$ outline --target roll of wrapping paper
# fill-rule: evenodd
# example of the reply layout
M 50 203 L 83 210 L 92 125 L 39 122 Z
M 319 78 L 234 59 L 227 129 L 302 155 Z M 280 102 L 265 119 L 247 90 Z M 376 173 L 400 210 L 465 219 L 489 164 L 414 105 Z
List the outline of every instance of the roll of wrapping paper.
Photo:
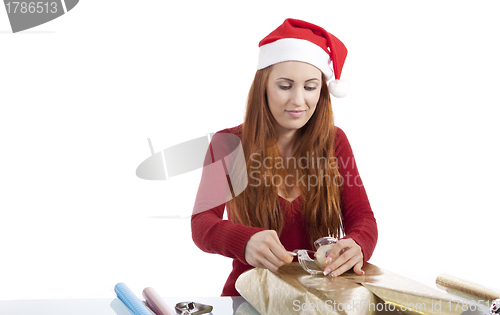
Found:
M 165 302 L 152 287 L 148 287 L 143 290 L 143 296 L 146 302 L 146 305 L 157 315 L 176 315 L 176 314 Z
M 438 288 L 447 292 L 484 305 L 489 306 L 493 300 L 500 298 L 500 293 L 483 287 L 479 285 L 448 275 L 442 274 L 436 278 L 436 284 Z M 480 303 L 482 299 L 483 303 Z
M 133 293 L 126 284 L 122 283 L 116 284 L 114 289 L 118 297 L 129 309 L 134 315 L 154 315 L 154 313 L 144 305 L 144 303 L 138 298 Z

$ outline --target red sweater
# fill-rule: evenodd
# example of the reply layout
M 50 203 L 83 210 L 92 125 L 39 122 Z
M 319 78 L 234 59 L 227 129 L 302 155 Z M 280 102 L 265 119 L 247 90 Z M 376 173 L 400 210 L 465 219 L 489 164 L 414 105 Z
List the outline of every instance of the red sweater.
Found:
M 345 234 L 344 238 L 351 238 L 361 247 L 365 263 L 372 256 L 377 240 L 378 234 L 377 225 L 363 185 L 359 175 L 352 151 L 346 135 L 340 128 L 336 127 L 335 155 L 338 160 L 339 171 L 344 181 L 341 197 L 341 207 Z M 191 219 L 192 235 L 195 244 L 204 252 L 220 254 L 233 259 L 233 269 L 228 278 L 223 289 L 222 296 L 239 296 L 234 284 L 241 273 L 254 267 L 245 262 L 245 246 L 250 237 L 264 229 L 246 226 L 222 219 L 225 208 L 225 204 L 198 213 L 196 204 L 200 204 L 200 192 L 198 192 L 194 214 Z M 296 249 L 312 249 L 308 239 L 308 233 L 301 214 L 303 209 L 302 198 L 298 197 L 291 204 L 291 211 L 285 211 L 284 225 L 280 238 L 281 243 L 289 251 Z M 219 133 L 231 133 L 241 137 L 239 126 L 219 131 Z M 282 209 L 290 205 L 288 201 L 280 197 L 280 205 Z

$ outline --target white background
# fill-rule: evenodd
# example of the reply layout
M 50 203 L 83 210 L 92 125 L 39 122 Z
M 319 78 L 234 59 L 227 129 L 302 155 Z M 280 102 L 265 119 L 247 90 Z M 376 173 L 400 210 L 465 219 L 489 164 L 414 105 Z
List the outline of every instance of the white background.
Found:
M 254 75 L 259 41 L 289 17 L 303 19 L 322 26 L 342 40 L 349 50 L 342 77 L 353 85 L 347 98 L 333 101 L 336 122 L 349 136 L 379 227 L 379 242 L 370 262 L 433 287 L 435 278 L 443 272 L 499 290 L 499 236 L 498 219 L 499 161 L 498 134 L 500 27 L 497 1 L 250 1 L 240 4 L 234 1 L 81 1 L 68 15 L 22 33 L 12 34 L 6 12 L 0 8 L 0 299 L 90 298 L 115 296 L 112 291 L 116 282 L 125 282 L 138 294 L 147 286 L 152 286 L 163 296 L 219 296 L 230 269 L 230 259 L 202 252 L 192 243 L 189 219 L 154 218 L 173 215 L 188 216 L 193 206 L 201 170 L 164 181 L 146 181 L 135 177 L 136 167 L 151 154 L 147 141 L 150 137 L 155 151 L 242 123 L 247 93 Z

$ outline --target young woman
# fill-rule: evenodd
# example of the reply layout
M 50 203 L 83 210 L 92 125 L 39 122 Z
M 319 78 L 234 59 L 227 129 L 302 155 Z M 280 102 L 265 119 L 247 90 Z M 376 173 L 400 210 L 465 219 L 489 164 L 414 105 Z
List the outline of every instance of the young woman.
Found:
M 254 267 L 266 268 L 273 271 L 294 259 L 290 252 L 296 249 L 313 249 L 313 242 L 320 237 L 331 235 L 340 239 L 329 253 L 324 275 L 338 276 L 350 269 L 361 276 L 363 264 L 372 256 L 378 235 L 376 222 L 358 171 L 351 148 L 344 132 L 334 125 L 330 94 L 343 97 L 340 75 L 347 51 L 343 43 L 320 27 L 300 20 L 288 19 L 260 42 L 258 69 L 249 93 L 244 124 L 220 131 L 216 135 L 231 134 L 241 139 L 243 169 L 232 173 L 225 165 L 227 183 L 234 197 L 222 204 L 211 201 L 223 185 L 204 169 L 192 218 L 192 237 L 198 247 L 204 251 L 223 255 L 233 259 L 233 269 L 223 289 L 222 296 L 236 296 L 235 281 L 242 272 Z M 244 178 L 246 188 L 240 193 L 236 191 L 236 178 Z M 228 220 L 222 220 L 226 205 L 228 210 Z M 327 80 L 333 77 L 334 81 L 328 87 Z M 213 152 L 206 155 L 214 160 Z

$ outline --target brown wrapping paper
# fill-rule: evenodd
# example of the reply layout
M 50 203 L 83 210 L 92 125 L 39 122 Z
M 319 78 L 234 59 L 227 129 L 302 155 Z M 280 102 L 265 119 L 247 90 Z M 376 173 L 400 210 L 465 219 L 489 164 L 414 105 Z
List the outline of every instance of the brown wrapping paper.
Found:
M 236 288 L 243 297 L 261 314 L 291 314 L 295 313 L 320 314 L 347 314 L 339 309 L 346 309 L 348 301 L 368 301 L 372 303 L 377 303 L 375 298 L 368 290 L 357 284 L 340 277 L 336 278 L 313 276 L 304 271 L 297 262 L 281 267 L 276 274 L 266 269 L 257 268 L 246 272 L 239 277 L 236 283 Z M 374 312 L 368 312 L 360 311 L 360 307 L 349 306 L 350 314 L 374 314 Z M 342 303 L 343 308 L 333 304 L 333 302 Z
M 426 286 L 420 283 L 391 272 L 379 268 L 374 265 L 367 263 L 363 269 L 366 275 L 358 276 L 352 272 L 345 274 L 345 278 L 362 285 L 384 301 L 389 304 L 394 304 L 403 314 L 430 314 L 434 315 L 441 314 L 474 314 L 478 314 L 485 315 L 479 309 L 471 308 L 468 302 L 454 296 Z
M 437 287 L 449 293 L 459 296 L 463 298 L 485 306 L 490 307 L 492 301 L 496 299 L 500 298 L 500 293 L 483 287 L 473 283 L 448 275 L 442 274 L 437 277 L 436 282 Z
M 244 273 L 236 281 L 236 288 L 243 297 L 261 314 L 347 314 L 352 315 L 395 314 L 428 314 L 432 315 L 445 314 L 462 314 L 466 309 L 468 314 L 485 315 L 478 310 L 472 312 L 468 307 L 468 303 L 447 293 L 427 287 L 419 283 L 390 272 L 386 271 L 368 263 L 364 267 L 365 275 L 359 276 L 352 272 L 348 272 L 337 278 L 321 276 L 313 276 L 304 271 L 297 262 L 281 267 L 275 274 L 266 269 L 255 268 Z

